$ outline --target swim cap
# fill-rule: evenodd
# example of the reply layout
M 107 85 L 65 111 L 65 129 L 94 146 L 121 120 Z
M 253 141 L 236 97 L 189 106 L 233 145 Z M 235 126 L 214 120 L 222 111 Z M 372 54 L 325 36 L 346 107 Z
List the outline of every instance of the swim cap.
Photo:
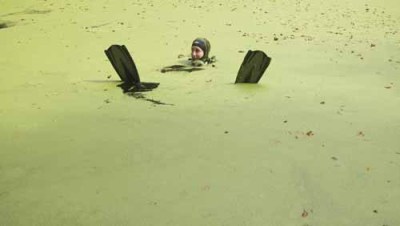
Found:
M 193 41 L 192 46 L 198 47 L 203 50 L 204 54 L 204 56 L 200 59 L 203 60 L 203 61 L 208 59 L 210 57 L 208 57 L 211 47 L 210 42 L 205 38 L 197 38 Z

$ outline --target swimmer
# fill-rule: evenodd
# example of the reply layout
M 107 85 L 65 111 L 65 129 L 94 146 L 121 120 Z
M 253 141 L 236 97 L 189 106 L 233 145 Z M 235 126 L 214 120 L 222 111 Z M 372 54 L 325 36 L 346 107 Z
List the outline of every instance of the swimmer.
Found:
M 205 68 L 201 67 L 207 64 L 211 64 L 216 62 L 216 60 L 215 56 L 211 57 L 209 57 L 211 46 L 210 42 L 205 38 L 197 38 L 192 42 L 191 49 L 191 58 L 189 58 L 189 62 L 185 65 L 174 65 L 165 67 L 161 69 L 162 74 L 163 73 L 173 71 L 182 71 L 191 72 L 195 71 L 202 70 Z
M 215 61 L 215 57 L 213 57 L 209 58 L 209 54 L 211 49 L 211 45 L 209 41 L 205 38 L 197 38 L 192 42 L 191 51 L 191 62 L 192 66 L 202 66 L 206 64 L 214 63 Z

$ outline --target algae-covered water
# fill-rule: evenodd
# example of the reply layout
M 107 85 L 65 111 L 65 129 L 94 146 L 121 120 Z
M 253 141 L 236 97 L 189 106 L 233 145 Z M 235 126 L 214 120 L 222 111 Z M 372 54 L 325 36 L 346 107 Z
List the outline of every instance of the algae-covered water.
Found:
M 149 225 L 282 226 L 393 226 L 400 225 L 400 72 L 400 4 L 394 0 L 376 0 L 332 1 L 310 0 L 209 1 L 177 0 L 94 1 L 82 0 L 66 1 L 0 0 L 0 225 Z M 119 79 L 103 51 L 113 44 L 125 44 L 131 53 L 144 82 L 161 82 L 156 90 L 144 94 L 146 98 L 167 103 L 162 105 L 125 95 L 117 86 Z M 217 55 L 217 66 L 191 73 L 159 73 L 163 66 L 180 63 L 179 54 L 189 54 L 191 41 L 197 37 L 207 37 L 212 43 L 211 55 Z M 249 49 L 265 51 L 273 60 L 258 85 L 237 85 L 233 83 L 244 56 Z

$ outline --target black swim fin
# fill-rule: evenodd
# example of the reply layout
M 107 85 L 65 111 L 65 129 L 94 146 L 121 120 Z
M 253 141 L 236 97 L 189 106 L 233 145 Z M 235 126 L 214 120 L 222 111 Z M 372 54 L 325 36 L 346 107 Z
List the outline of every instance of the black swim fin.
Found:
M 119 85 L 123 90 L 125 92 L 139 92 L 150 91 L 153 89 L 158 87 L 159 83 L 142 83 L 140 79 L 138 71 L 134 62 L 130 54 L 125 45 L 111 45 L 105 52 L 109 60 L 117 73 L 123 82 L 123 83 Z
M 253 51 L 249 50 L 246 55 L 242 63 L 237 75 L 235 83 L 258 83 L 261 78 L 269 65 L 271 61 L 271 58 L 267 56 L 264 52 L 259 50 Z

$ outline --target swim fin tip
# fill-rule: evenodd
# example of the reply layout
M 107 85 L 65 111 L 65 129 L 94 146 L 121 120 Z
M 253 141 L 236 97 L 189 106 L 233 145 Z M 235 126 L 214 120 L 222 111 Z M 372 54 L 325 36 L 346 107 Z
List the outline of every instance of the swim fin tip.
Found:
M 235 83 L 258 83 L 261 78 L 268 67 L 271 61 L 271 58 L 267 56 L 264 52 L 259 50 L 254 50 L 256 51 L 249 50 L 246 55 L 240 67 L 236 78 Z

